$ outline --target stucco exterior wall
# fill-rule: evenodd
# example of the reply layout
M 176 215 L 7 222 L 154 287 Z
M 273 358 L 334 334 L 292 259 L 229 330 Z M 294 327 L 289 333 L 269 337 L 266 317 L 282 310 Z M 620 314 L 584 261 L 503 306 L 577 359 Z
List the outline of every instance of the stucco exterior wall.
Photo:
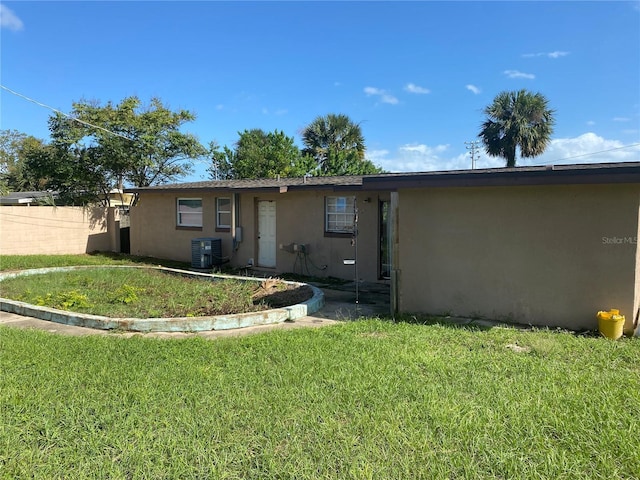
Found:
M 108 210 L 103 208 L 29 206 L 1 206 L 0 211 L 0 253 L 7 255 L 53 254 L 78 254 L 96 251 L 108 251 L 112 250 L 111 238 L 108 232 Z
M 388 200 L 388 194 L 342 191 L 319 190 L 315 191 L 276 193 L 249 192 L 239 194 L 238 219 L 229 232 L 215 232 L 215 197 L 234 197 L 232 192 L 180 194 L 172 193 L 141 193 L 139 203 L 131 209 L 131 253 L 190 262 L 192 238 L 206 237 L 221 238 L 223 242 L 223 256 L 229 257 L 231 266 L 242 267 L 252 264 L 264 272 L 276 274 L 294 271 L 300 273 L 322 277 L 330 276 L 348 279 L 356 278 L 354 266 L 343 265 L 343 259 L 355 259 L 355 249 L 351 242 L 351 236 L 344 238 L 329 237 L 324 234 L 325 196 L 356 196 L 359 215 L 358 260 L 358 277 L 365 281 L 378 281 L 379 220 L 378 216 L 379 200 Z M 276 202 L 276 268 L 271 269 L 258 267 L 257 207 L 260 200 Z M 176 227 L 176 198 L 203 198 L 203 229 L 181 229 Z M 292 243 L 308 245 L 307 261 L 286 249 Z M 237 243 L 234 251 L 233 237 L 236 227 L 242 227 L 242 241 Z
M 627 322 L 627 328 L 629 329 L 634 328 L 636 335 L 640 335 L 640 246 L 636 245 L 636 261 L 635 265 L 636 269 L 635 276 L 635 292 L 634 307 L 632 313 L 632 327 Z M 638 228 L 636 236 L 636 240 L 640 239 L 640 207 L 638 210 Z
M 191 239 L 203 237 L 222 239 L 223 257 L 231 254 L 232 237 L 230 232 L 215 232 L 215 195 L 160 193 L 150 195 L 141 195 L 137 205 L 130 209 L 131 215 L 130 240 L 132 254 L 187 262 L 191 262 Z M 177 227 L 177 198 L 201 198 L 203 209 L 203 228 Z
M 584 185 L 521 187 L 407 189 L 399 191 L 398 257 L 399 311 L 484 317 L 528 324 L 558 326 L 576 329 L 597 328 L 596 311 L 618 307 L 627 318 L 626 330 L 630 330 L 638 304 L 638 256 L 637 241 L 640 198 L 640 187 L 636 184 Z

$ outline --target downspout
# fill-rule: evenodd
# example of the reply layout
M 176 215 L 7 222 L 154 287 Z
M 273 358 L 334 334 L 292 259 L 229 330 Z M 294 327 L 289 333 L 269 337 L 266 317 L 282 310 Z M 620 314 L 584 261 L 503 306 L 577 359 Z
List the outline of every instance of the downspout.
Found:
M 394 320 L 399 311 L 400 285 L 399 254 L 399 231 L 398 227 L 399 211 L 399 196 L 398 192 L 390 192 L 390 204 L 388 221 L 389 223 L 389 241 L 391 245 L 391 261 L 390 308 L 390 313 Z
M 233 193 L 232 214 L 232 218 L 231 231 L 232 235 L 233 251 L 237 251 L 242 240 L 242 235 L 240 223 L 240 193 Z
M 640 246 L 637 241 L 637 238 L 640 237 L 640 203 L 638 209 L 638 219 L 636 225 L 637 230 L 635 260 L 635 286 L 633 304 L 632 317 L 631 336 L 640 337 Z

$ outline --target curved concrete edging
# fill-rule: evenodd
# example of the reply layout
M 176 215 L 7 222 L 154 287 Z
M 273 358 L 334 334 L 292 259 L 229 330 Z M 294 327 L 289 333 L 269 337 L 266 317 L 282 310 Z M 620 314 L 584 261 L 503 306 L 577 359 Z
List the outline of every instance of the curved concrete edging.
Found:
M 156 318 L 116 318 L 71 312 L 35 305 L 8 299 L 0 298 L 0 310 L 63 324 L 105 330 L 114 329 L 141 332 L 189 332 L 232 329 L 260 325 L 280 323 L 297 319 L 316 312 L 324 306 L 324 293 L 318 288 L 312 285 L 296 282 L 282 281 L 291 285 L 308 285 L 313 291 L 312 298 L 302 303 L 286 307 L 257 312 L 200 317 Z M 57 267 L 26 270 L 15 272 L 0 272 L 0 282 L 6 279 L 21 276 L 42 274 L 51 272 L 76 270 L 94 268 L 139 268 L 160 270 L 184 275 L 247 281 L 264 281 L 259 278 L 212 274 L 162 267 L 142 266 L 108 265 L 104 266 L 91 266 Z

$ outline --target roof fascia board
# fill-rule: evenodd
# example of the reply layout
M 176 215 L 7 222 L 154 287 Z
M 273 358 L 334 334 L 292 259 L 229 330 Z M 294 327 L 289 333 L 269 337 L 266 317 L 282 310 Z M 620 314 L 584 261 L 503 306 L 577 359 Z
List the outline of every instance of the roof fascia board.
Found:
M 401 188 L 442 187 L 524 186 L 529 185 L 595 184 L 620 183 L 640 183 L 640 162 L 629 162 L 629 164 L 616 164 L 593 167 L 585 166 L 554 166 L 514 169 L 503 171 L 496 169 L 477 171 L 429 172 L 422 173 L 367 176 L 362 178 L 362 184 L 298 184 L 292 185 L 285 182 L 276 185 L 243 187 L 223 186 L 182 187 L 178 185 L 158 188 L 126 188 L 125 193 L 172 193 L 276 193 L 280 194 L 285 186 L 287 192 L 300 191 L 395 191 Z
M 401 188 L 442 187 L 473 187 L 496 186 L 522 186 L 545 185 L 640 183 L 640 166 L 630 166 L 600 169 L 577 169 L 557 170 L 551 169 L 531 171 L 489 172 L 478 173 L 409 175 L 390 177 L 379 177 L 366 179 L 363 186 L 368 189 L 377 189 L 396 190 Z
M 287 187 L 287 192 L 298 191 L 316 191 L 320 190 L 329 191 L 362 190 L 362 185 L 284 185 L 280 186 L 258 187 L 225 187 L 221 188 L 213 187 L 207 187 L 185 188 L 175 187 L 143 189 L 139 189 L 133 188 L 124 190 L 125 193 L 134 193 L 143 194 L 152 193 L 156 194 L 169 193 L 173 194 L 178 193 L 273 193 L 286 193 L 281 191 L 282 187 Z

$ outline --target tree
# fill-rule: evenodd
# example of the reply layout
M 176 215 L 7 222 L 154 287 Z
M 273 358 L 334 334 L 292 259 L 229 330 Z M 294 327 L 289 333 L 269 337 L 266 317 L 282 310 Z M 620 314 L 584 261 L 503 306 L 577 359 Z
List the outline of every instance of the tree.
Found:
M 187 110 L 171 111 L 157 98 L 152 98 L 148 107 L 143 107 L 139 97 L 133 96 L 125 99 L 115 106 L 109 101 L 104 107 L 91 102 L 75 102 L 73 112 L 79 120 L 104 128 L 103 130 L 74 122 L 74 129 L 80 129 L 84 135 L 83 139 L 94 138 L 101 150 L 103 161 L 108 162 L 112 171 L 133 185 L 144 187 L 174 181 L 192 172 L 192 161 L 207 152 L 194 135 L 181 132 L 180 129 L 184 124 L 195 120 L 195 115 Z
M 534 94 L 525 90 L 514 92 L 502 92 L 496 96 L 492 104 L 485 108 L 484 113 L 489 117 L 483 122 L 479 135 L 489 155 L 505 158 L 507 167 L 515 167 L 518 147 L 522 158 L 529 158 L 542 154 L 550 142 L 554 124 L 554 111 L 548 108 L 548 100 L 538 92 Z
M 143 187 L 174 181 L 192 171 L 192 161 L 207 152 L 194 135 L 180 132 L 182 125 L 196 118 L 193 114 L 185 110 L 174 112 L 165 107 L 159 99 L 152 97 L 149 106 L 143 107 L 139 98 L 134 96 L 126 98 L 116 105 L 109 101 L 106 105 L 84 101 L 74 103 L 70 117 L 57 113 L 49 118 L 49 128 L 52 139 L 47 153 L 29 157 L 28 166 L 32 171 L 48 178 L 47 187 L 58 190 L 63 197 L 77 199 L 83 203 L 97 199 L 115 187 L 122 189 L 125 183 Z
M 5 194 L 9 192 L 28 191 L 36 191 L 42 189 L 45 184 L 44 179 L 35 176 L 26 166 L 26 161 L 28 157 L 47 148 L 43 141 L 32 136 L 13 130 L 0 130 L 0 193 Z
M 16 130 L 8 130 L 0 130 L 0 175 L 4 175 L 14 166 L 19 162 L 19 150 L 28 136 L 27 135 Z
M 285 177 L 297 177 L 305 175 L 313 166 L 313 160 L 302 156 L 300 150 L 295 146 L 293 138 L 286 136 L 281 130 L 267 133 L 260 129 L 254 129 L 239 132 L 239 138 L 235 145 L 235 151 L 225 146 L 222 150 L 215 142 L 210 143 L 209 153 L 213 164 L 208 168 L 211 178 L 218 179 L 242 179 L 275 178 L 279 175 Z
M 323 176 L 332 175 L 349 175 L 379 173 L 381 169 L 377 167 L 370 161 L 365 159 L 365 147 L 364 138 L 359 124 L 352 122 L 348 116 L 341 114 L 329 114 L 325 116 L 319 116 L 302 130 L 302 141 L 305 147 L 303 153 L 309 155 L 315 160 L 316 166 L 314 174 Z
M 368 175 L 381 173 L 382 169 L 369 160 L 361 158 L 357 152 L 348 150 L 341 150 L 331 146 L 326 153 L 323 166 L 323 171 L 315 171 L 315 176 L 333 176 L 356 175 Z
M 117 182 L 117 178 L 101 156 L 99 148 L 94 146 L 86 146 L 75 144 L 67 144 L 57 139 L 43 149 L 30 151 L 26 153 L 25 162 L 26 169 L 32 175 L 44 178 L 44 188 L 58 192 L 61 204 L 85 204 L 97 202 L 105 203 L 109 192 Z
M 207 169 L 211 179 L 216 180 L 229 180 L 235 178 L 235 173 L 233 167 L 235 160 L 235 152 L 226 146 L 221 148 L 217 142 L 213 141 L 209 143 L 209 156 L 211 161 L 211 165 Z

